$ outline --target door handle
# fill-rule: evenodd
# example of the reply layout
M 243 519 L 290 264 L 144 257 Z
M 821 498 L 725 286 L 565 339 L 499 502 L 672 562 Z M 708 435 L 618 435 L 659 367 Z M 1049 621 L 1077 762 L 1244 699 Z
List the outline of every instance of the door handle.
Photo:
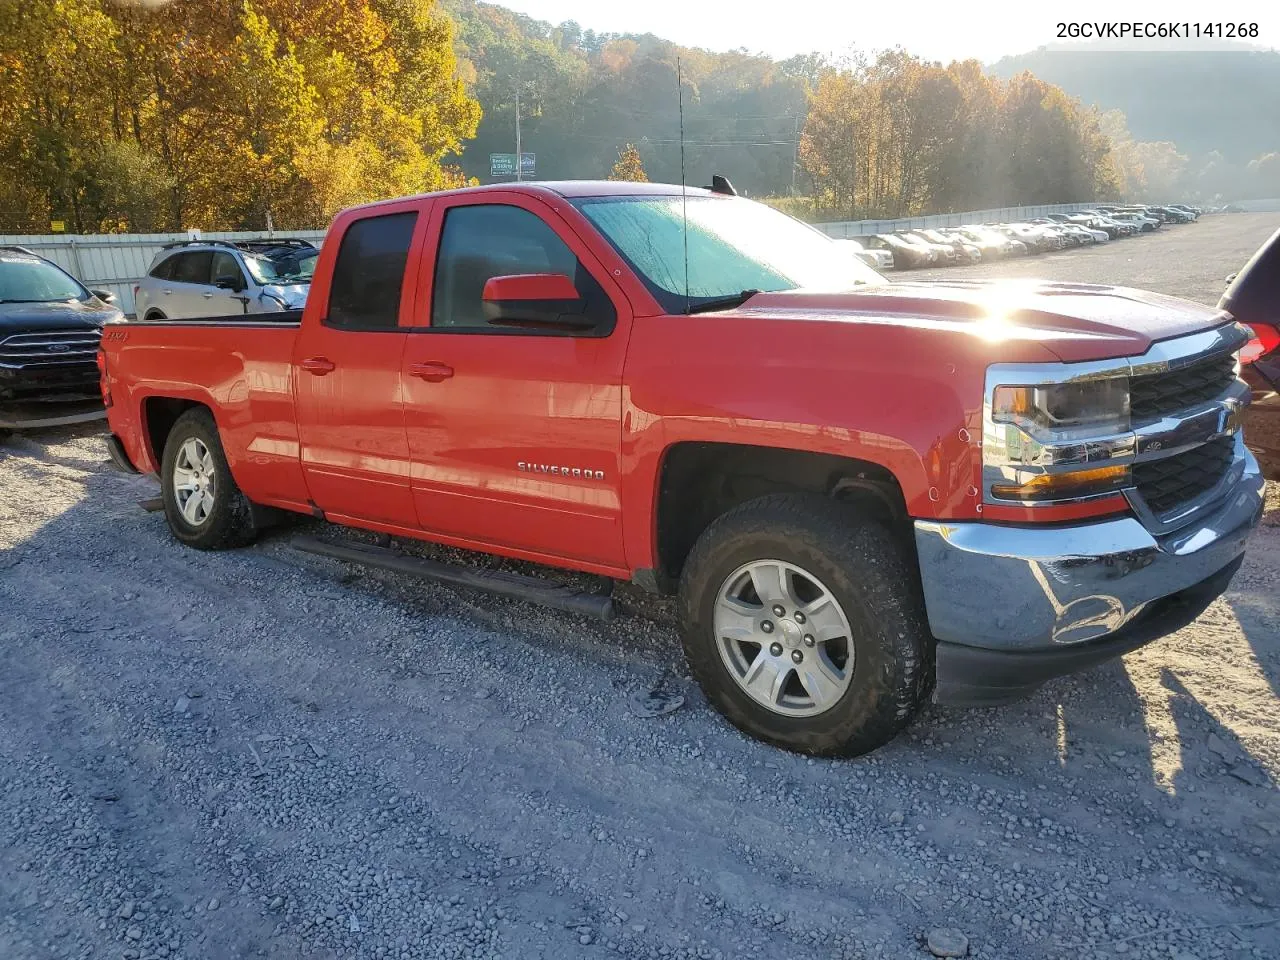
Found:
M 207 292 L 202 295 L 206 299 L 212 299 L 213 295 L 214 296 L 212 292 Z
M 302 361 L 300 365 L 303 369 L 317 376 L 323 376 L 335 370 L 337 365 L 325 357 L 311 357 Z
M 169 295 L 172 293 L 172 289 L 164 289 L 161 291 L 163 295 Z
M 436 362 L 418 362 L 409 365 L 409 374 L 429 382 L 440 382 L 452 377 L 454 373 L 453 368 L 444 363 Z

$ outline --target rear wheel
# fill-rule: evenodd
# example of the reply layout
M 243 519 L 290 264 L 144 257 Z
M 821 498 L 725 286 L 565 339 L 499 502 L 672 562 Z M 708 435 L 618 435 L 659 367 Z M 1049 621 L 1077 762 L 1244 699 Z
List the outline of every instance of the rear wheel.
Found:
M 748 734 L 789 749 L 817 755 L 858 755 L 884 745 L 909 723 L 931 688 L 933 642 L 926 625 L 917 579 L 897 543 L 882 525 L 860 518 L 850 507 L 824 497 L 785 494 L 758 498 L 724 514 L 701 535 L 686 564 L 680 590 L 685 650 L 692 671 L 710 700 L 731 721 Z
M 197 549 L 214 550 L 242 546 L 252 542 L 256 533 L 248 500 L 237 486 L 228 466 L 213 417 L 206 408 L 196 408 L 183 413 L 174 424 L 166 441 L 162 458 L 161 481 L 165 515 L 173 535 L 182 542 Z

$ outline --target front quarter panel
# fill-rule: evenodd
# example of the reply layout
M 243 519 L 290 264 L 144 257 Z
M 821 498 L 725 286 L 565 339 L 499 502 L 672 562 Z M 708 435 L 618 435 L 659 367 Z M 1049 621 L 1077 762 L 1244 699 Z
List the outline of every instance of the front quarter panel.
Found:
M 682 441 L 737 443 L 802 450 L 867 460 L 888 469 L 899 481 L 909 513 L 916 518 L 974 518 L 980 515 L 981 408 L 984 373 L 994 350 L 979 337 L 922 323 L 879 323 L 861 318 L 780 320 L 716 314 L 638 318 L 627 362 L 623 416 L 624 502 L 653 511 L 664 450 Z M 653 518 L 636 515 L 627 520 L 628 558 L 645 567 L 653 553 Z M 1043 346 L 1028 341 L 1002 345 L 999 360 L 1015 356 L 1030 362 L 1054 359 Z

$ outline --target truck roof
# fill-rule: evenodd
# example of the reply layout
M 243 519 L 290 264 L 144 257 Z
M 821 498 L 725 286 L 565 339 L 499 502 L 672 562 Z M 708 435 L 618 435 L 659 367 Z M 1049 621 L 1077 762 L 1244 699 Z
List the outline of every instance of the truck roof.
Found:
M 348 208 L 347 213 L 365 210 L 410 199 L 490 192 L 516 192 L 544 196 L 550 193 L 566 198 L 619 196 L 679 196 L 683 192 L 680 184 L 598 180 L 564 180 L 560 181 L 521 181 L 460 188 L 378 201 Z M 722 195 L 704 187 L 689 186 L 683 189 L 688 196 L 713 197 Z

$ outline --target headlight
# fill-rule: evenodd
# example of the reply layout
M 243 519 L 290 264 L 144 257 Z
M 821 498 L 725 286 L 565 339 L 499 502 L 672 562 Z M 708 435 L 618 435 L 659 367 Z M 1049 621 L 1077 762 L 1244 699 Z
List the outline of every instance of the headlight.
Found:
M 1118 492 L 1131 484 L 1130 464 L 1137 445 L 1130 427 L 1129 378 L 1113 369 L 1093 377 L 1046 384 L 1008 385 L 989 381 L 983 437 L 984 497 L 988 502 L 1025 503 L 1063 502 Z
M 991 418 L 995 423 L 1013 424 L 1040 442 L 1069 439 L 1074 431 L 1087 430 L 1090 435 L 1125 432 L 1129 429 L 1129 383 L 1127 377 L 1111 377 L 1103 379 L 1037 386 L 997 386 L 992 397 Z

